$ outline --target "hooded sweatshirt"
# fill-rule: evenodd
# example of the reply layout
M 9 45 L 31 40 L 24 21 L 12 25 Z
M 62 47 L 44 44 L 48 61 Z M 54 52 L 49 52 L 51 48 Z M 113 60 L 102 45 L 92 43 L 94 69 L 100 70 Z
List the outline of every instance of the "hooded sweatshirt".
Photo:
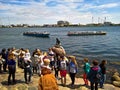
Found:
M 51 70 L 47 68 L 42 68 L 42 75 L 44 75 L 40 77 L 38 84 L 38 90 L 59 90 L 58 87 L 56 79 L 54 75 L 55 74 L 52 74 Z
M 89 72 L 87 77 L 90 81 L 91 82 L 99 82 L 99 80 L 96 76 L 99 71 L 100 73 L 100 67 L 98 66 L 93 66 L 92 68 L 91 66 L 90 72 Z

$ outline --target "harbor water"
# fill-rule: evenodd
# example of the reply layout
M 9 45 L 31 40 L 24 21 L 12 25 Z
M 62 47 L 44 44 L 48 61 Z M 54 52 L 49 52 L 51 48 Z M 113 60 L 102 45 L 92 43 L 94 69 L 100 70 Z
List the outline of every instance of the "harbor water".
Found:
M 120 53 L 120 27 L 118 26 L 114 27 L 60 27 L 42 28 L 0 28 L 0 50 L 3 48 L 9 48 L 15 46 L 13 47 L 20 48 L 26 48 L 30 49 L 31 54 L 33 50 L 37 48 L 41 49 L 42 51 L 46 51 L 56 43 L 56 38 L 59 38 L 63 47 L 64 47 L 67 53 L 67 54 L 74 55 L 76 56 L 78 60 L 84 60 L 82 59 L 86 57 L 89 58 L 91 60 L 95 59 L 100 60 L 105 59 L 109 61 L 119 61 Z M 104 31 L 108 33 L 106 35 L 80 36 L 67 36 L 67 32 L 70 31 Z M 28 31 L 38 31 L 42 32 L 46 31 L 50 33 L 50 37 L 48 38 L 35 37 L 25 36 L 24 37 L 23 32 L 27 32 Z

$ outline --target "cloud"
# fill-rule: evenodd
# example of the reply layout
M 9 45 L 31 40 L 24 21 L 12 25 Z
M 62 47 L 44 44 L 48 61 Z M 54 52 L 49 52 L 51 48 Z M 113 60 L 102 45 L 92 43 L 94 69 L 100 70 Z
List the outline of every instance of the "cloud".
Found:
M 119 4 L 117 3 L 108 3 L 110 4 L 105 4 L 98 6 L 93 7 L 95 8 L 99 8 L 97 9 L 106 8 L 111 8 L 119 6 Z
M 120 6 L 119 3 L 109 3 L 107 4 L 97 5 L 87 4 L 82 5 L 84 6 L 79 6 L 82 8 L 78 9 L 82 11 L 93 9 L 97 10 L 98 9 L 103 9 L 112 8 Z
M 71 22 L 72 23 L 90 23 L 91 21 L 91 17 L 93 16 L 98 17 L 103 16 L 101 17 L 108 16 L 113 17 L 113 15 L 108 12 L 107 9 L 110 8 L 115 8 L 119 6 L 119 3 L 113 3 L 101 4 L 97 5 L 92 3 L 87 3 L 83 0 L 13 0 L 7 1 L 9 0 L 4 0 L 4 2 L 0 2 L 0 15 L 1 13 L 0 19 L 1 17 L 3 22 L 5 18 L 2 17 L 10 17 L 11 22 L 13 23 L 18 21 L 18 23 L 23 22 L 30 24 L 38 24 L 51 23 L 55 23 L 59 20 L 66 20 Z M 98 4 L 100 2 L 97 0 Z M 102 12 L 101 10 L 102 8 Z

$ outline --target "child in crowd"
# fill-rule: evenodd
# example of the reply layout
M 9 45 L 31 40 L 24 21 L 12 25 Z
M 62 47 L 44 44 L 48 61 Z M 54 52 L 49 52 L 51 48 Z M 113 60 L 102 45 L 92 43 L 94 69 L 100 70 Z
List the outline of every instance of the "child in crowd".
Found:
M 31 65 L 32 61 L 30 60 L 31 56 L 29 50 L 27 48 L 25 51 L 24 64 L 24 73 L 25 83 L 27 84 L 31 82 L 32 73 L 32 69 Z M 29 74 L 29 77 L 27 77 L 28 75 L 26 74 Z
M 64 56 L 61 56 L 60 59 L 60 70 L 61 82 L 64 87 L 66 84 L 66 79 L 67 69 L 67 64 L 68 66 L 67 62 L 68 64 L 67 59 L 66 61 Z
M 101 77 L 100 84 L 100 88 L 104 88 L 104 86 L 103 85 L 106 79 L 106 66 L 104 66 L 108 63 L 107 62 L 106 60 L 102 60 L 101 64 L 99 65 L 101 69 L 102 76 Z
M 88 74 L 90 70 L 90 66 L 88 58 L 84 58 L 84 65 L 83 69 L 84 69 L 83 79 L 85 84 L 83 84 L 88 86 L 88 82 L 87 75 Z
M 71 86 L 74 86 L 75 78 L 75 76 L 78 70 L 78 65 L 76 59 L 76 57 L 75 56 L 72 56 L 68 57 L 70 61 L 69 65 L 68 70 L 71 80 L 72 81 Z
M 93 62 L 93 67 L 90 68 L 90 72 L 88 73 L 87 78 L 88 78 L 90 82 L 91 90 L 95 90 L 93 89 L 98 90 L 98 86 L 99 80 L 97 77 L 97 73 L 100 72 L 100 68 L 98 64 L 98 61 L 97 60 L 93 60 L 92 64 Z

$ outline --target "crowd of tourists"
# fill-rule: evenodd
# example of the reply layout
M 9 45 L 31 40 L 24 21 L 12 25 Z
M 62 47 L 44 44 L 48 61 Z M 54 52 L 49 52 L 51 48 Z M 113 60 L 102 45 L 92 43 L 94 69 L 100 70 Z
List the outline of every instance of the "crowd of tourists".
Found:
M 0 73 L 5 72 L 8 70 L 8 85 L 17 83 L 16 82 L 15 74 L 16 72 L 16 67 L 24 69 L 24 79 L 26 84 L 28 84 L 32 82 L 31 78 L 34 74 L 38 74 L 39 78 L 38 87 L 39 90 L 59 90 L 57 82 L 57 80 L 61 80 L 61 85 L 66 86 L 66 75 L 69 74 L 71 81 L 71 86 L 74 87 L 75 83 L 75 77 L 78 72 L 78 66 L 77 62 L 76 57 L 72 55 L 67 56 L 60 55 L 52 50 L 52 48 L 49 48 L 48 51 L 46 51 L 44 52 L 39 49 L 35 49 L 31 54 L 29 50 L 30 49 L 26 49 L 20 48 L 22 49 L 15 49 L 14 47 L 12 48 L 8 48 L 7 51 L 4 47 L 1 51 L 0 56 Z M 83 78 L 85 87 L 90 85 L 91 89 L 92 90 L 98 90 L 98 86 L 99 84 L 100 88 L 104 88 L 104 83 L 106 79 L 106 66 L 105 66 L 107 62 L 106 60 L 101 60 L 103 61 L 99 64 L 97 60 L 93 60 L 92 65 L 90 65 L 88 58 L 84 58 L 84 62 L 83 71 L 84 69 Z M 12 81 L 11 79 L 12 76 Z M 90 84 L 89 83 L 90 81 Z

